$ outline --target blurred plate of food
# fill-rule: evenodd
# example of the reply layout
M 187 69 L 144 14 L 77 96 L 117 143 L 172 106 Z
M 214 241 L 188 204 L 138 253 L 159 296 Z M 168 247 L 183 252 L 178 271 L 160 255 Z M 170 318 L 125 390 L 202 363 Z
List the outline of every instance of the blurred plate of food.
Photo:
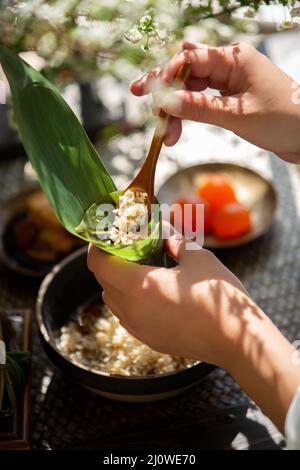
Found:
M 263 235 L 270 227 L 275 217 L 277 205 L 277 195 L 272 183 L 263 176 L 251 169 L 230 163 L 205 163 L 183 169 L 171 176 L 160 188 L 157 195 L 159 201 L 173 207 L 170 212 L 170 220 L 177 230 L 184 233 L 195 231 L 196 204 L 204 204 L 204 219 L 201 228 L 204 233 L 204 246 L 211 249 L 241 246 Z M 190 204 L 189 214 L 185 215 L 184 209 L 185 204 Z
M 13 198 L 3 204 L 1 208 L 0 225 L 1 236 L 0 237 L 0 258 L 3 263 L 14 271 L 28 276 L 39 277 L 45 276 L 52 268 L 56 263 L 70 253 L 83 245 L 82 241 L 68 232 L 60 223 L 56 217 L 46 197 L 37 185 L 29 189 L 23 191 Z

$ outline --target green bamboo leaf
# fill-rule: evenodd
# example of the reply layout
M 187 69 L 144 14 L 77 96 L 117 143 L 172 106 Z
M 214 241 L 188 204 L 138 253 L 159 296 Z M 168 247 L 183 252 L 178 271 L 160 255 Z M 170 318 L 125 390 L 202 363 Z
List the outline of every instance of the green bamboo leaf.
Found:
M 98 199 L 100 200 L 110 192 L 116 189 L 114 184 L 77 118 L 70 108 L 53 85 L 16 55 L 4 48 L 0 48 L 0 60 L 11 87 L 15 117 L 25 150 L 37 173 L 41 185 L 62 224 L 70 231 L 74 233 L 74 229 L 79 223 L 87 207 Z
M 3 47 L 0 47 L 0 61 L 11 87 L 15 118 L 26 153 L 37 173 L 41 186 L 60 221 L 70 233 L 78 235 L 76 230 L 88 208 L 96 202 L 103 203 L 113 202 L 115 198 L 110 195 L 117 191 L 114 183 L 78 119 L 55 87 L 39 73 L 15 54 Z M 110 246 L 103 242 L 92 240 L 98 247 L 108 252 L 130 260 L 147 262 L 162 254 L 162 241 L 160 236 L 152 235 L 145 239 L 127 247 Z M 152 219 L 151 228 L 156 227 L 160 231 L 160 220 Z M 91 241 L 87 233 L 82 231 L 79 236 L 86 241 Z

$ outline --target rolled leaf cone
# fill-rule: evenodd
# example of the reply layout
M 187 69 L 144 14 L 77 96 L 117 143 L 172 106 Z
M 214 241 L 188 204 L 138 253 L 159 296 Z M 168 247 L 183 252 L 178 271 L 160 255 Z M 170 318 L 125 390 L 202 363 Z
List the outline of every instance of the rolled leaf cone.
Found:
M 25 150 L 37 174 L 39 182 L 59 220 L 69 232 L 89 242 L 91 241 L 89 234 L 85 230 L 79 233 L 75 230 L 81 222 L 88 208 L 96 202 L 101 203 L 115 203 L 118 196 L 115 185 L 112 179 L 78 119 L 56 88 L 44 77 L 14 53 L 0 46 L 0 61 L 11 88 L 12 98 L 15 118 Z M 161 224 L 160 217 L 156 215 L 152 219 L 149 226 L 150 236 L 129 246 L 109 245 L 102 241 L 92 240 L 96 246 L 110 253 L 132 261 L 139 261 L 145 263 L 159 263 L 162 256 Z

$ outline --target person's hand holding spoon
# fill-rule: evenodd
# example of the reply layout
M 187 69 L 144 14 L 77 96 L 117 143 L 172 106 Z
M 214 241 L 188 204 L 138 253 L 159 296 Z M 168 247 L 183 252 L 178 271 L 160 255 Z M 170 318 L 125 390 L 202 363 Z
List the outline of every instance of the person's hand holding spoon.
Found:
M 154 184 L 156 167 L 159 155 L 164 141 L 168 133 L 171 116 L 161 110 L 159 114 L 158 121 L 151 143 L 149 151 L 142 167 L 137 175 L 121 195 L 131 189 L 134 193 L 139 192 L 147 194 L 147 200 L 148 218 L 151 219 L 151 204 L 153 203 L 154 193 Z M 175 79 L 178 85 L 184 84 L 188 78 L 191 67 L 191 62 L 185 62 L 178 70 Z

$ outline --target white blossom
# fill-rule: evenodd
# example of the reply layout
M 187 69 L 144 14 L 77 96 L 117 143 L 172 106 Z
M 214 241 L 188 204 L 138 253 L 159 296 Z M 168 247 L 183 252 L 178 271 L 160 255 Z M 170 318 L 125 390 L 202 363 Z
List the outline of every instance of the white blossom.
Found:
M 137 27 L 133 27 L 125 34 L 125 38 L 127 39 L 134 44 L 140 41 L 142 38 L 143 37 L 139 30 L 138 31 Z

